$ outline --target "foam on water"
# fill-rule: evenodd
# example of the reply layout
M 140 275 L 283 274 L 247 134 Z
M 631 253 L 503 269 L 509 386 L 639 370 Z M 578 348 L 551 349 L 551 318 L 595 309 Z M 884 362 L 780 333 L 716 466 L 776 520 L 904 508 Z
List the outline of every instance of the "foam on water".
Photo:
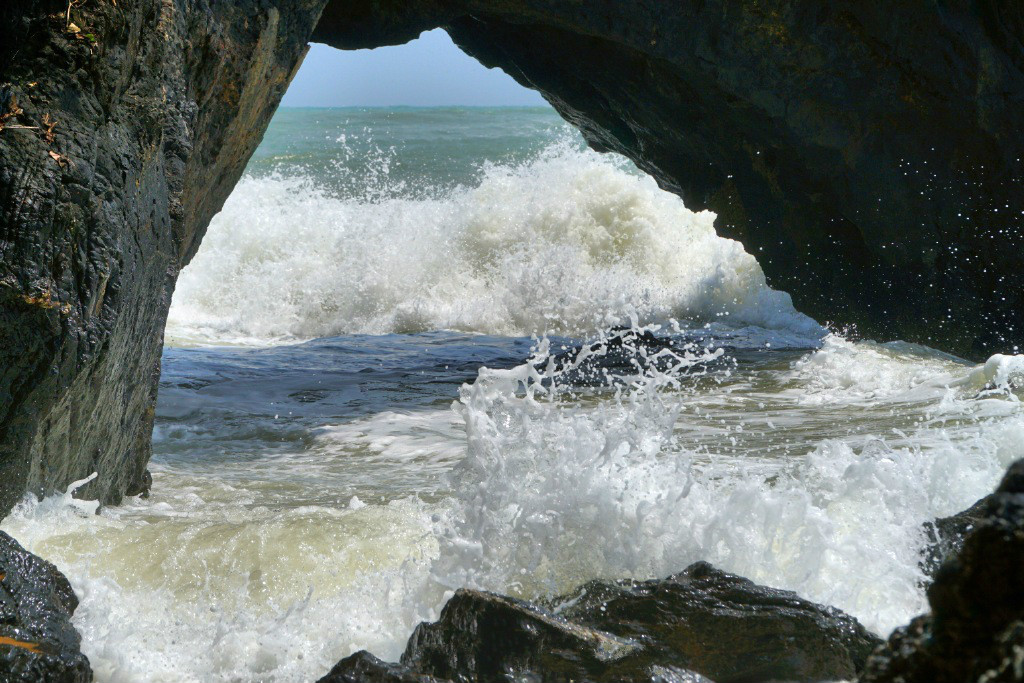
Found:
M 769 289 L 758 263 L 737 242 L 716 236 L 712 214 L 689 212 L 678 197 L 660 190 L 652 179 L 627 171 L 623 161 L 558 142 L 526 163 L 486 166 L 480 184 L 415 198 L 374 185 L 361 197 L 338 198 L 308 176 L 244 177 L 212 224 L 199 253 L 179 278 L 168 325 L 168 340 L 259 342 L 300 339 L 351 333 L 413 332 L 447 328 L 512 336 L 542 332 L 582 333 L 627 321 L 631 312 L 648 321 L 676 318 L 719 319 L 821 335 L 816 323 L 795 311 L 787 294 Z
M 457 464 L 431 501 L 354 497 L 341 506 L 265 506 L 261 487 L 274 486 L 272 471 L 246 486 L 226 484 L 213 475 L 189 478 L 156 464 L 154 498 L 96 512 L 94 505 L 63 496 L 23 504 L 2 527 L 66 571 L 83 599 L 75 618 L 99 681 L 310 681 L 321 675 L 337 660 L 360 647 L 394 660 L 417 621 L 434 618 L 452 588 L 468 584 L 536 599 L 596 577 L 660 577 L 703 559 L 750 578 L 847 610 L 882 635 L 925 608 L 919 561 L 923 522 L 967 507 L 994 487 L 1007 463 L 1024 456 L 1024 418 L 1012 385 L 970 379 L 984 370 L 907 345 L 854 344 L 833 335 L 820 349 L 751 380 L 706 370 L 722 353 L 701 343 L 632 370 L 620 370 L 609 388 L 575 386 L 543 340 L 530 362 L 509 370 L 481 369 L 475 383 L 464 385 L 453 412 L 385 413 L 320 429 L 316 442 L 369 450 L 392 462 L 435 456 Z M 788 456 L 767 455 L 754 421 L 798 411 Z M 725 405 L 748 426 L 738 431 L 719 425 Z M 836 427 L 838 414 L 863 423 L 864 429 Z M 705 372 L 711 385 L 690 386 L 687 379 Z M 722 447 L 695 448 L 703 436 Z
M 165 490 L 150 501 L 133 501 L 94 517 L 69 497 L 25 504 L 4 522 L 4 529 L 66 571 L 82 601 L 74 620 L 83 636 L 83 647 L 100 682 L 312 681 L 349 652 L 366 648 L 396 659 L 404 639 L 418 621 L 435 616 L 432 611 L 416 612 L 420 605 L 439 602 L 443 594 L 428 595 L 425 581 L 438 544 L 430 532 L 430 509 L 415 499 L 381 505 L 350 504 L 347 508 L 302 507 L 277 511 L 243 504 L 245 492 L 226 505 L 217 505 L 193 492 Z
M 732 453 L 695 453 L 688 432 L 678 429 L 688 413 L 708 401 L 708 395 L 654 390 L 673 380 L 654 372 L 601 406 L 561 400 L 547 391 L 540 402 L 529 388 L 541 382 L 525 367 L 513 372 L 487 372 L 463 393 L 469 455 L 458 467 L 461 519 L 448 531 L 442 579 L 453 586 L 466 584 L 533 595 L 562 591 L 593 576 L 646 578 L 666 575 L 702 559 L 766 584 L 791 589 L 813 600 L 842 607 L 883 635 L 925 608 L 919 559 L 924 540 L 921 523 L 963 509 L 991 490 L 1008 464 L 1024 455 L 1024 421 L 1015 400 L 975 401 L 973 391 L 957 394 L 953 388 L 970 370 L 945 358 L 885 352 L 830 336 L 823 348 L 796 362 L 779 384 L 799 384 L 800 391 L 782 390 L 775 397 L 799 406 L 809 394 L 830 405 L 817 413 L 804 415 L 801 426 L 811 438 L 795 445 L 796 455 L 783 459 L 760 458 L 754 437 L 738 459 Z M 857 405 L 868 392 L 876 396 L 877 424 L 889 421 L 884 413 L 908 412 L 908 430 L 814 438 L 836 420 L 835 402 Z M 848 393 L 851 368 L 856 366 L 864 391 Z M 830 374 L 807 371 L 813 365 L 847 369 Z M 892 389 L 883 402 L 878 401 L 880 382 Z
M 152 498 L 102 510 L 66 495 L 24 502 L 1 526 L 67 574 L 83 600 L 74 618 L 99 683 L 245 681 L 308 683 L 358 648 L 395 660 L 418 621 L 434 618 L 452 588 L 469 585 L 540 599 L 594 578 L 663 577 L 699 560 L 846 610 L 882 635 L 924 609 L 921 523 L 962 510 L 993 489 L 1009 462 L 1024 456 L 1023 359 L 999 355 L 978 368 L 920 346 L 852 341 L 830 334 L 793 309 L 788 295 L 770 289 L 757 262 L 738 243 L 715 236 L 712 214 L 696 213 L 618 160 L 560 143 L 525 161 L 483 167 L 477 184 L 441 190 L 392 188 L 387 162 L 360 192 L 344 194 L 299 169 L 242 180 L 177 285 L 167 340 L 195 344 L 291 342 L 329 335 L 454 329 L 508 336 L 540 332 L 585 334 L 617 324 L 645 325 L 674 318 L 697 322 L 676 336 L 699 340 L 650 362 L 642 348 L 597 386 L 573 380 L 586 358 L 571 360 L 542 336 L 531 360 L 517 366 L 523 347 L 496 337 L 427 335 L 331 340 L 249 354 L 176 349 L 164 355 L 173 381 L 161 387 Z M 483 368 L 461 390 L 443 381 L 450 361 L 469 377 L 484 360 L 507 369 Z

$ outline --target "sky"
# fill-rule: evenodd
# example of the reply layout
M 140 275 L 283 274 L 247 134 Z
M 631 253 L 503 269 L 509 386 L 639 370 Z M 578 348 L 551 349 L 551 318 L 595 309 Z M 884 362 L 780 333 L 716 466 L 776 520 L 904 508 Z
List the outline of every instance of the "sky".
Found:
M 282 106 L 304 107 L 359 106 L 430 106 L 451 105 L 474 106 L 546 106 L 545 100 L 536 92 L 522 87 L 500 69 L 488 69 L 460 50 L 443 30 L 436 29 L 405 45 L 364 50 L 344 51 L 314 43 L 282 102 Z

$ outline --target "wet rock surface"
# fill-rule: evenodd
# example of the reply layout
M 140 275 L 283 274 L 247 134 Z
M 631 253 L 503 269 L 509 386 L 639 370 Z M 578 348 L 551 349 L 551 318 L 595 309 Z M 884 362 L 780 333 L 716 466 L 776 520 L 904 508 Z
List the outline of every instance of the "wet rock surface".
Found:
M 602 629 L 618 636 L 647 643 L 647 653 L 659 663 L 692 668 L 720 683 L 777 680 L 810 681 L 854 678 L 873 649 L 881 642 L 855 619 L 834 608 L 824 607 L 802 599 L 791 592 L 760 586 L 747 579 L 721 571 L 702 561 L 665 580 L 615 583 L 591 582 L 561 604 L 560 615 Z
M 987 508 L 995 493 L 980 500 L 969 508 L 953 515 L 935 520 L 924 525 L 928 541 L 920 564 L 927 577 L 933 578 L 943 562 L 959 553 L 962 549 L 965 538 L 985 516 Z
M 71 622 L 71 617 L 79 602 L 67 579 L 51 564 L 29 553 L 7 534 L 0 532 L 0 683 L 86 683 L 93 679 L 88 659 L 80 652 L 80 637 Z
M 1024 681 L 1024 513 L 1024 461 L 1017 461 L 1009 470 L 995 493 L 983 501 L 984 513 L 964 540 L 961 551 L 941 565 L 928 592 L 931 613 L 915 619 L 909 625 L 894 632 L 887 644 L 870 658 L 860 683 L 947 683 Z
M 78 495 L 111 503 L 145 490 L 165 319 L 177 273 L 194 253 L 211 217 L 220 209 L 256 147 L 302 55 L 323 3 L 316 0 L 217 2 L 202 0 L 140 0 L 136 2 L 30 0 L 0 3 L 0 249 L 0 517 L 28 491 L 41 495 L 63 490 L 72 482 L 99 473 Z
M 356 681 L 494 681 L 519 680 L 554 681 L 678 681 L 732 683 L 751 681 L 814 681 L 853 678 L 879 640 L 847 614 L 806 601 L 790 592 L 767 588 L 700 562 L 667 579 L 641 582 L 591 582 L 571 594 L 540 606 L 485 592 L 461 590 L 446 604 L 437 623 L 421 624 L 413 634 L 399 664 L 387 664 L 362 651 L 340 662 L 320 683 Z

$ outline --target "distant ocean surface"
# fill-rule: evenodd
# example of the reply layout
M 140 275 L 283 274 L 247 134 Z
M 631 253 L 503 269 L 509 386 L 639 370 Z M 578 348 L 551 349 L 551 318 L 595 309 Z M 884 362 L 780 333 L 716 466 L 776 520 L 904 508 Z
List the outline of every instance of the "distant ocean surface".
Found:
M 312 682 L 357 648 L 395 660 L 418 621 L 433 619 L 453 589 L 466 585 L 532 598 L 553 595 L 592 578 L 663 577 L 699 560 L 846 610 L 882 635 L 926 608 L 919 559 L 926 542 L 921 523 L 965 509 L 992 489 L 1009 463 L 1024 456 L 1024 416 L 1017 393 L 1024 367 L 1017 358 L 997 358 L 981 367 L 921 346 L 849 340 L 795 310 L 788 294 L 770 289 L 756 260 L 737 243 L 714 234 L 714 214 L 692 212 L 623 158 L 589 151 L 578 134 L 548 108 L 392 108 L 384 109 L 283 109 L 178 284 L 168 326 L 154 447 L 152 496 L 102 510 L 67 496 L 25 502 L 2 527 L 65 571 L 83 598 L 75 619 L 99 682 Z M 662 351 L 613 340 L 623 329 L 647 330 Z

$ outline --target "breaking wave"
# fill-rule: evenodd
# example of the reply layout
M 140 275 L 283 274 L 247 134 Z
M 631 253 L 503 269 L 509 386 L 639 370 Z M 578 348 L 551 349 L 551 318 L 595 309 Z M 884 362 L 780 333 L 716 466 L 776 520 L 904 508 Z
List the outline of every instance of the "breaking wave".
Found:
M 264 343 L 357 333 L 376 334 L 448 329 L 504 335 L 540 333 L 581 334 L 636 318 L 645 323 L 671 319 L 733 322 L 821 335 L 817 324 L 794 309 L 788 294 L 768 288 L 761 267 L 737 242 L 716 236 L 712 212 L 691 213 L 677 196 L 660 190 L 652 179 L 629 170 L 622 159 L 557 142 L 531 160 L 514 164 L 484 166 L 479 186 L 421 192 L 422 197 L 388 189 L 386 172 L 358 197 L 338 197 L 312 177 L 299 175 L 244 178 L 213 222 L 197 256 L 183 272 L 171 307 L 168 341 Z

